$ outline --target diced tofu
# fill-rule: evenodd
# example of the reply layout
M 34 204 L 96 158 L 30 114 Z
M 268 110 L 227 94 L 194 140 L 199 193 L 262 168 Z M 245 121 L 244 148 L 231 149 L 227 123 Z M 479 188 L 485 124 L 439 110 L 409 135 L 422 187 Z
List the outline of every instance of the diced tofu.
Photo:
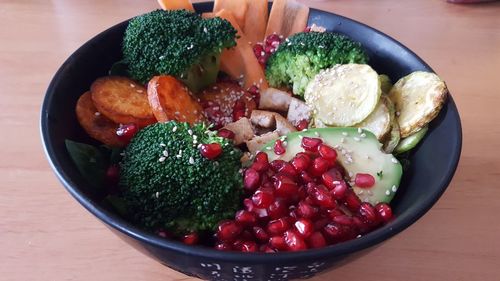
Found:
M 249 119 L 245 117 L 243 117 L 237 121 L 228 124 L 224 127 L 222 128 L 232 131 L 235 135 L 234 141 L 235 145 L 238 145 L 244 143 L 244 142 L 253 138 L 255 134 L 251 123 Z
M 276 124 L 275 119 L 275 115 L 276 113 L 268 111 L 258 110 L 253 110 L 250 117 L 251 123 L 256 126 L 259 126 L 265 128 L 275 128 Z
M 292 98 L 290 93 L 273 88 L 268 88 L 263 90 L 261 94 L 260 100 L 259 109 L 266 109 L 275 111 L 279 111 L 286 112 L 290 104 Z
M 246 141 L 247 148 L 249 149 L 250 153 L 254 154 L 257 151 L 262 148 L 263 145 L 273 140 L 275 140 L 280 137 L 279 136 L 277 132 L 271 132 L 260 136 L 256 136 L 252 139 L 248 141 Z
M 311 117 L 311 110 L 309 106 L 304 102 L 296 98 L 291 98 L 291 101 L 288 110 L 287 119 L 296 127 L 301 120 L 305 120 L 309 121 Z
M 291 132 L 295 132 L 296 130 L 296 128 L 286 119 L 280 115 L 278 114 L 275 115 L 276 124 L 276 128 L 275 132 L 276 132 L 281 136 L 285 135 Z

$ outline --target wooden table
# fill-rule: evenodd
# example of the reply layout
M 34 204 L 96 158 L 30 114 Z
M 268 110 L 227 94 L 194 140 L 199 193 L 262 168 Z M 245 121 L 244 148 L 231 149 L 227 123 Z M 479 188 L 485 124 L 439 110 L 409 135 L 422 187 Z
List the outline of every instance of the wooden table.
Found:
M 56 179 L 43 153 L 39 135 L 39 110 L 48 83 L 59 66 L 75 49 L 97 33 L 120 21 L 156 8 L 156 1 L 118 0 L 93 1 L 75 0 L 28 1 L 0 0 L 0 11 L 0 145 L 2 152 L 0 160 L 0 280 L 187 280 L 191 278 L 175 272 L 144 256 L 118 239 L 70 196 Z M 464 142 L 462 157 L 456 174 L 447 192 L 430 212 L 407 230 L 365 256 L 315 280 L 330 280 L 334 278 L 349 280 L 500 280 L 500 125 L 500 2 L 468 6 L 448 4 L 441 0 L 399 1 L 345 1 L 311 1 L 310 6 L 335 12 L 368 24 L 392 36 L 413 50 L 425 60 L 446 80 L 460 111 L 463 126 Z

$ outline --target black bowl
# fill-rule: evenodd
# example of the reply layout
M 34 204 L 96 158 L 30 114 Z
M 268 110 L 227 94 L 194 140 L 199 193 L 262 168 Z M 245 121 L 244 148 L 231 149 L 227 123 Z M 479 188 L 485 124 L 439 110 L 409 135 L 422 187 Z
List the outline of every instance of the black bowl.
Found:
M 112 64 L 121 58 L 121 40 L 128 22 L 123 22 L 99 34 L 74 52 L 60 68 L 48 88 L 41 112 L 41 131 L 46 154 L 58 178 L 66 188 L 80 203 L 120 237 L 139 250 L 166 265 L 185 274 L 206 279 L 233 280 L 255 279 L 262 280 L 275 280 L 308 277 L 356 257 L 405 229 L 426 213 L 444 192 L 451 180 L 460 157 L 462 136 L 459 115 L 451 96 L 439 115 L 430 125 L 430 129 L 425 138 L 410 157 L 411 167 L 404 175 L 400 189 L 392 204 L 396 219 L 383 227 L 357 239 L 321 249 L 290 253 L 264 254 L 245 254 L 233 252 L 221 252 L 201 246 L 188 246 L 178 242 L 164 239 L 138 228 L 106 208 L 92 193 L 88 184 L 79 173 L 66 151 L 64 140 L 89 141 L 77 122 L 74 111 L 77 98 L 88 89 L 93 80 L 106 74 Z M 315 23 L 333 31 L 345 34 L 361 43 L 367 50 L 370 57 L 370 63 L 378 72 L 388 74 L 393 81 L 416 70 L 433 71 L 430 67 L 411 51 L 390 37 L 367 26 L 344 17 L 311 8 L 308 24 Z M 195 4 L 197 11 L 203 12 L 212 10 L 212 3 Z

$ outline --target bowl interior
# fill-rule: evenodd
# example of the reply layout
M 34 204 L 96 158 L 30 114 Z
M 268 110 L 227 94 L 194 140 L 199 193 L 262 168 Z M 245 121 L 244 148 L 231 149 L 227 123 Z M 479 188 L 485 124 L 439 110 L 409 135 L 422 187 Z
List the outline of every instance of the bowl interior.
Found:
M 68 58 L 55 75 L 47 91 L 41 114 L 41 132 L 46 154 L 56 174 L 68 191 L 86 208 L 108 225 L 132 237 L 159 247 L 189 252 L 196 247 L 186 246 L 177 242 L 160 239 L 135 227 L 101 205 L 100 198 L 95 196 L 70 159 L 64 144 L 65 139 L 95 144 L 83 131 L 78 124 L 74 111 L 75 105 L 79 96 L 89 89 L 90 84 L 98 77 L 106 75 L 111 65 L 121 59 L 121 41 L 127 22 L 123 22 L 101 33 L 86 43 Z M 385 226 L 359 239 L 318 250 L 295 253 L 279 253 L 280 257 L 294 259 L 301 255 L 341 255 L 366 248 L 384 240 L 405 229 L 425 213 L 436 202 L 448 185 L 455 171 L 461 151 L 461 127 L 457 109 L 450 95 L 446 104 L 437 118 L 431 123 L 429 132 L 410 157 L 411 164 L 409 170 L 405 172 L 400 188 L 392 204 L 396 219 Z M 416 70 L 433 71 L 430 67 L 411 51 L 388 36 L 367 26 L 341 16 L 317 10 L 311 9 L 309 20 L 309 24 L 315 23 L 325 27 L 329 30 L 345 34 L 362 44 L 370 56 L 370 64 L 379 73 L 386 74 L 394 81 Z M 253 254 L 223 253 L 208 249 L 198 247 L 195 254 L 235 260 L 251 260 L 255 257 L 272 260 L 274 257 Z M 195 4 L 198 12 L 211 11 L 212 3 Z

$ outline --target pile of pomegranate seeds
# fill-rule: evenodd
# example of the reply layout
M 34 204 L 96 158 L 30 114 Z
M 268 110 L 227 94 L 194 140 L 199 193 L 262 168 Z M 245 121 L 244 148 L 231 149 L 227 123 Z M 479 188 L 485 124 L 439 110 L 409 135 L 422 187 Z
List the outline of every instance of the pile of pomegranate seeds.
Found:
M 336 160 L 337 156 L 335 149 L 323 143 L 321 139 L 304 137 L 301 144 L 305 152 L 297 153 L 291 161 L 275 160 L 269 163 L 267 153 L 260 152 L 256 155 L 252 165 L 244 171 L 244 186 L 247 196 L 244 200 L 244 209 L 237 211 L 234 220 L 223 221 L 219 225 L 215 236 L 217 240 L 215 249 L 225 251 L 262 252 L 296 251 L 323 247 L 358 237 L 390 221 L 392 217 L 392 210 L 388 204 L 380 203 L 374 206 L 359 199 L 345 180 L 345 171 Z M 360 173 L 358 180 L 369 186 L 371 179 Z M 273 148 L 285 154 L 285 148 L 281 140 Z
M 258 43 L 253 46 L 253 50 L 255 55 L 259 62 L 262 66 L 265 66 L 271 54 L 275 52 L 279 45 L 282 41 L 282 36 L 280 36 L 276 34 L 270 34 L 272 35 L 267 36 L 263 43 Z

